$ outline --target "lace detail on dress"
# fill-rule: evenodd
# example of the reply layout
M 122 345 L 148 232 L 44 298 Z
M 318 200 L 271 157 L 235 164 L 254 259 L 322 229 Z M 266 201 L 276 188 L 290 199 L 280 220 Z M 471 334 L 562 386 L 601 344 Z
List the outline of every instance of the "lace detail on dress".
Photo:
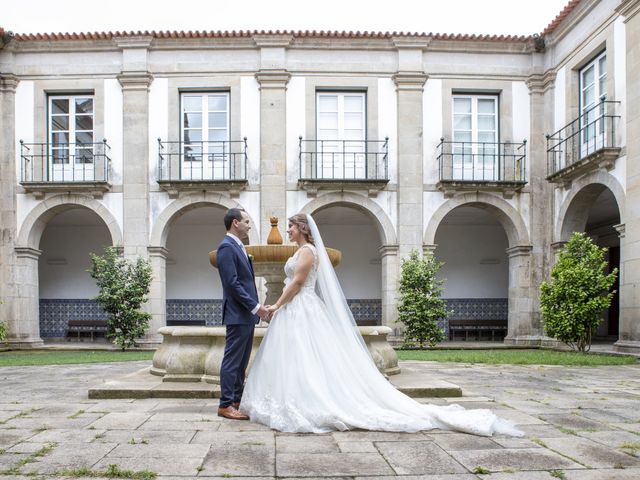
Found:
M 286 274 L 285 285 L 291 282 L 294 276 L 298 258 L 300 251 L 304 248 L 308 248 L 314 254 L 314 262 L 312 267 L 302 288 L 304 290 L 309 289 L 315 292 L 315 287 L 318 275 L 318 257 L 316 247 L 310 244 L 305 244 L 297 250 L 295 254 L 286 261 L 284 269 Z

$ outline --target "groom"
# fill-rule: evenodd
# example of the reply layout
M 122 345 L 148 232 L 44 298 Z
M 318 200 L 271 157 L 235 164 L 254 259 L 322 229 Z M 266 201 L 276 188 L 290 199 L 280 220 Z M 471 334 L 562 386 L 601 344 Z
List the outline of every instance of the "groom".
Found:
M 222 310 L 223 322 L 226 326 L 226 338 L 225 349 L 220 371 L 221 398 L 218 410 L 218 416 L 236 420 L 247 420 L 250 418 L 238 411 L 244 386 L 245 371 L 249 361 L 253 340 L 255 324 L 259 322 L 259 317 L 268 317 L 269 311 L 259 303 L 253 268 L 242 241 L 247 238 L 251 225 L 250 218 L 244 210 L 232 207 L 225 215 L 224 222 L 227 233 L 217 249 L 217 263 L 223 289 L 223 303 Z

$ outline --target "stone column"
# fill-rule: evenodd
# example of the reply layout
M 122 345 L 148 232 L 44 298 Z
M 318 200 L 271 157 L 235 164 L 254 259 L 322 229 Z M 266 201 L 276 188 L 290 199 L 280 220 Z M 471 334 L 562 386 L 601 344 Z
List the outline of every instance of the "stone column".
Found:
M 128 258 L 146 257 L 149 233 L 149 140 L 148 136 L 149 114 L 149 87 L 153 79 L 152 75 L 147 71 L 147 50 L 151 42 L 151 37 L 116 38 L 117 45 L 122 49 L 123 69 L 118 79 L 122 87 L 123 97 L 123 237 L 124 255 Z
M 7 340 L 11 346 L 37 346 L 42 344 L 39 332 L 38 258 L 40 251 L 33 249 L 18 254 L 15 249 L 18 234 L 16 210 L 17 198 L 16 144 L 15 137 L 15 94 L 19 81 L 18 77 L 9 73 L 1 73 L 0 78 L 0 300 L 5 303 L 0 304 L 0 322 L 6 323 L 8 331 Z
M 11 302 L 13 309 L 13 314 L 10 319 L 9 327 L 10 335 L 8 339 L 9 345 L 15 347 L 30 347 L 39 346 L 43 343 L 40 337 L 39 318 L 39 296 L 38 261 L 42 251 L 34 248 L 26 247 L 15 247 L 16 261 L 13 270 L 16 285 L 15 296 Z
M 286 86 L 291 76 L 286 70 L 286 48 L 292 40 L 291 35 L 270 35 L 254 35 L 254 40 L 260 49 L 261 59 L 261 67 L 255 76 L 260 86 L 260 154 L 261 158 L 260 173 L 260 218 L 255 220 L 259 225 L 260 239 L 266 239 L 271 229 L 269 218 L 274 215 L 286 224 Z
M 397 293 L 398 273 L 399 269 L 398 262 L 398 245 L 384 245 L 379 248 L 381 259 L 381 269 L 382 277 L 381 281 L 382 289 L 381 295 L 382 311 L 382 325 L 392 328 L 394 336 L 400 335 L 397 310 Z
M 397 143 L 398 147 L 398 216 L 398 253 L 401 258 L 406 257 L 412 249 L 422 249 L 423 227 L 423 113 L 422 105 L 424 85 L 427 79 L 426 75 L 420 72 L 400 72 L 394 76 L 397 93 L 398 121 Z
M 625 217 L 620 220 L 625 224 L 623 237 L 620 246 L 621 257 L 620 268 L 620 304 L 619 339 L 614 345 L 615 349 L 622 352 L 640 353 L 640 208 L 640 139 L 640 67 L 640 0 L 623 0 L 617 9 L 619 13 L 625 17 L 626 47 L 626 125 L 619 126 L 626 129 L 626 146 L 627 150 L 626 169 L 626 182 Z
M 153 273 L 153 277 L 150 288 L 149 299 L 147 303 L 148 310 L 152 316 L 147 334 L 143 340 L 143 343 L 150 344 L 156 343 L 158 344 L 162 343 L 162 336 L 157 333 L 160 328 L 166 326 L 166 261 L 168 254 L 168 250 L 160 246 L 148 246 L 148 254 Z
M 531 270 L 534 259 L 531 246 L 517 246 L 506 249 L 509 257 L 509 272 L 508 305 L 509 319 L 507 336 L 504 340 L 506 344 L 528 346 L 537 346 L 541 344 L 542 334 L 539 320 L 532 315 L 533 299 L 531 295 Z

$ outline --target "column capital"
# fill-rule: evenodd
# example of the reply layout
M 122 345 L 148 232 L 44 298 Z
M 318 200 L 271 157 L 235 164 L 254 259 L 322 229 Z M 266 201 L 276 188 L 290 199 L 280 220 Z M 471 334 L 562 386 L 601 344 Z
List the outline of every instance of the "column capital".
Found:
M 169 251 L 165 247 L 159 246 L 148 246 L 147 249 L 150 258 L 151 257 L 156 257 L 161 258 L 166 260 L 168 256 Z
M 151 73 L 144 71 L 123 71 L 117 78 L 121 85 L 123 91 L 148 91 L 149 87 L 153 80 Z
M 625 238 L 626 224 L 622 223 L 620 224 L 613 225 L 613 228 L 617 231 L 619 238 Z
M 378 250 L 382 257 L 388 256 L 391 255 L 396 255 L 398 254 L 399 246 L 397 245 L 382 245 Z
M 565 241 L 559 241 L 551 243 L 551 247 L 554 253 L 559 253 L 562 248 L 569 242 Z
M 38 260 L 42 253 L 42 250 L 30 247 L 15 247 L 15 251 L 18 258 L 29 258 L 34 260 Z
M 15 93 L 17 86 L 20 81 L 19 77 L 13 74 L 9 73 L 0 74 L 0 92 L 5 93 Z
M 403 90 L 404 91 L 418 91 L 422 92 L 424 88 L 424 85 L 428 78 L 428 76 L 422 72 L 399 72 L 393 75 L 393 79 L 396 86 L 397 91 Z
M 542 74 L 533 74 L 528 77 L 525 82 L 529 90 L 530 94 L 544 94 L 548 90 L 553 87 L 556 76 L 556 72 L 552 70 L 549 70 Z
M 437 244 L 423 244 L 423 255 L 432 254 L 434 253 L 437 247 Z
M 532 245 L 517 245 L 506 249 L 506 252 L 510 258 L 521 256 L 530 256 L 533 249 Z
M 260 89 L 285 89 L 291 77 L 291 74 L 285 70 L 261 70 L 254 75 L 260 85 Z

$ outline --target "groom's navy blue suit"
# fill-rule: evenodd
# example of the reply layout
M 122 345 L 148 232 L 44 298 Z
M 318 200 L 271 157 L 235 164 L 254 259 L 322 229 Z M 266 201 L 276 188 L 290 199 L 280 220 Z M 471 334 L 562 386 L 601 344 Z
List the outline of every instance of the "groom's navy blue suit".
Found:
M 230 235 L 226 235 L 217 250 L 217 263 L 223 289 L 223 303 L 222 310 L 223 322 L 226 326 L 226 339 L 225 350 L 220 371 L 220 380 L 221 392 L 220 407 L 227 407 L 235 402 L 240 402 L 244 386 L 245 372 L 249 361 L 253 340 L 255 324 L 259 322 L 259 317 L 251 313 L 259 303 L 255 282 L 255 276 L 251 262 L 241 246 Z

